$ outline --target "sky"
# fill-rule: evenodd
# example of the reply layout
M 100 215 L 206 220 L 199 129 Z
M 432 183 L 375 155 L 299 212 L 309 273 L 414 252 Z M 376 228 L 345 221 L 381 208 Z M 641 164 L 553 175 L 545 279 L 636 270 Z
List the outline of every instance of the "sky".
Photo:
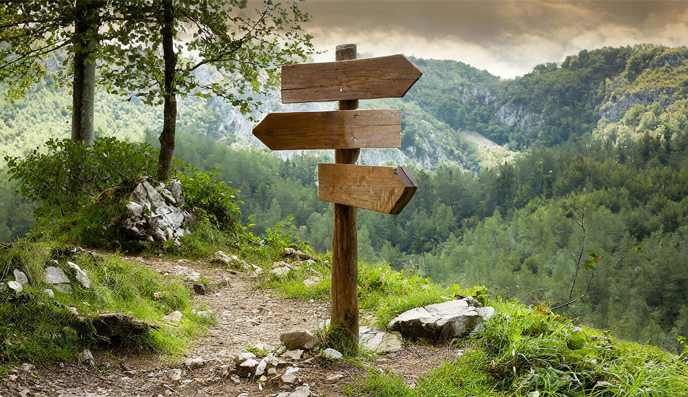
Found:
M 336 44 L 357 43 L 359 53 L 371 53 L 376 56 L 401 53 L 422 58 L 449 59 L 461 61 L 504 78 L 510 78 L 528 73 L 535 65 L 546 62 L 562 62 L 566 56 L 587 49 L 643 43 L 651 43 L 678 46 L 688 44 L 688 1 L 529 1 L 517 0 L 507 1 L 487 0 L 479 1 L 443 0 L 300 0 L 299 7 L 310 14 L 312 20 L 303 28 L 313 35 L 316 48 L 327 53 L 316 56 L 316 61 L 333 61 Z

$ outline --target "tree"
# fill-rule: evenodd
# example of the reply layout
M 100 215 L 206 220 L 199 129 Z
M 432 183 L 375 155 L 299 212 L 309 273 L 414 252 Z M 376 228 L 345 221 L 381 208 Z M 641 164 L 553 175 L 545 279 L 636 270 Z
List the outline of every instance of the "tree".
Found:
M 127 96 L 136 96 L 147 104 L 164 104 L 163 128 L 159 139 L 161 146 L 158 171 L 158 179 L 168 179 L 175 143 L 177 108 L 176 97 L 191 94 L 206 98 L 212 95 L 225 98 L 246 113 L 258 106 L 251 93 L 265 94 L 269 88 L 278 85 L 280 66 L 299 60 L 305 61 L 308 54 L 312 53 L 311 36 L 303 33 L 300 24 L 308 20 L 308 15 L 301 12 L 295 4 L 287 9 L 269 0 L 265 1 L 254 17 L 247 15 L 246 0 L 154 0 L 145 2 L 134 0 L 122 0 L 116 6 L 123 16 L 123 21 L 110 23 L 109 29 L 113 31 L 112 40 L 102 44 L 100 53 L 103 61 L 99 78 L 109 91 Z
M 98 31 L 102 22 L 115 20 L 114 8 L 108 6 L 105 0 L 51 0 L 49 1 L 12 1 L 5 3 L 0 11 L 0 81 L 10 84 L 7 97 L 12 100 L 20 98 L 46 75 L 50 77 L 56 86 L 71 86 L 73 99 L 72 120 L 72 139 L 84 141 L 89 146 L 93 144 L 94 135 L 93 124 L 93 115 L 97 43 L 108 36 Z M 65 60 L 61 59 L 61 51 L 71 51 L 71 57 Z M 54 58 L 57 67 L 49 68 L 46 63 L 50 57 Z

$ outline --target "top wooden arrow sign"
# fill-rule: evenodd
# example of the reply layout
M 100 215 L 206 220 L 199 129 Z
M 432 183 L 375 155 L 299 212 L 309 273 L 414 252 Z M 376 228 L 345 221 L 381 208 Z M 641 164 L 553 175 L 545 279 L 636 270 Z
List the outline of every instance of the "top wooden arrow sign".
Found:
M 282 103 L 290 103 L 319 102 L 403 97 L 421 76 L 422 72 L 418 69 L 403 55 L 324 63 L 314 63 L 282 66 Z

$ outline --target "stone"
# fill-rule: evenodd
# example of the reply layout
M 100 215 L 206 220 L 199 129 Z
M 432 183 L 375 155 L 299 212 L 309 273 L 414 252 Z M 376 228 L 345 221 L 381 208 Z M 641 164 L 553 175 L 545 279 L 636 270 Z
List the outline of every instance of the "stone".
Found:
M 17 293 L 22 292 L 23 288 L 22 284 L 16 281 L 8 281 L 7 284 L 8 287 L 13 290 Z
M 342 374 L 334 374 L 327 377 L 326 376 L 326 381 L 330 382 L 335 383 L 344 378 L 344 375 Z
M 282 382 L 290 384 L 295 382 L 297 379 L 296 375 L 293 373 L 284 373 L 280 378 Z
M 73 315 L 77 317 L 79 316 L 78 310 L 74 307 L 68 306 L 64 307 Z
M 184 199 L 182 191 L 182 187 L 181 183 L 178 179 L 174 179 L 170 181 L 169 181 L 166 186 L 167 189 L 174 198 L 176 202 L 183 205 L 184 203 Z
M 62 293 L 67 294 L 71 294 L 72 290 L 72 288 L 71 284 L 64 283 L 66 284 L 56 284 L 54 285 L 54 289 Z
M 237 375 L 242 376 L 247 376 L 252 374 L 257 366 L 260 365 L 258 361 L 254 359 L 248 359 L 243 362 L 237 366 Z
M 67 265 L 71 268 L 76 271 L 76 277 L 77 281 L 81 284 L 83 288 L 88 289 L 90 288 L 90 280 L 86 272 L 82 270 L 79 266 L 72 262 L 67 262 Z
M 253 272 L 257 275 L 259 275 L 263 273 L 265 271 L 260 267 L 256 265 L 252 264 L 250 265 Z
M 491 317 L 495 311 L 490 307 L 482 308 L 472 297 L 451 301 L 412 309 L 403 313 L 391 321 L 388 326 L 389 331 L 399 331 L 404 338 L 415 339 L 422 338 L 434 341 L 465 337 L 479 325 L 483 320 Z
M 79 360 L 80 362 L 85 363 L 92 366 L 95 366 L 95 361 L 93 356 L 90 350 L 89 349 L 85 349 L 84 351 L 79 354 Z
M 310 390 L 308 386 L 307 385 L 303 385 L 296 388 L 290 394 L 289 392 L 289 397 L 309 397 L 312 395 Z
M 211 310 L 207 310 L 205 311 L 201 311 L 197 312 L 197 316 L 206 320 L 211 320 L 213 316 L 214 312 Z
M 321 278 L 317 276 L 309 276 L 308 278 L 303 281 L 303 284 L 308 287 L 310 287 L 317 284 L 321 281 Z
M 99 338 L 109 342 L 118 342 L 133 335 L 141 335 L 153 329 L 160 329 L 157 325 L 151 324 L 132 316 L 120 313 L 103 313 L 92 319 L 92 324 Z
M 296 349 L 294 350 L 290 350 L 284 353 L 284 356 L 297 360 L 301 359 L 302 356 L 304 352 L 305 351 L 300 349 Z
M 275 352 L 276 357 L 277 356 L 280 356 L 284 354 L 288 349 L 287 348 L 284 344 L 281 344 Z
M 205 286 L 203 284 L 197 283 L 193 283 L 192 285 L 193 291 L 194 289 L 195 294 L 200 295 L 205 295 L 207 294 L 207 290 Z
M 309 350 L 319 346 L 320 340 L 308 331 L 303 329 L 299 330 L 294 330 L 280 335 L 280 340 L 285 345 L 288 350 L 300 349 L 304 349 Z
M 390 332 L 390 333 L 377 330 L 371 327 L 364 326 L 359 328 L 359 343 L 363 349 L 379 354 L 385 354 L 400 351 L 403 347 L 403 340 L 401 334 L 398 332 Z
M 142 217 L 143 215 L 143 208 L 140 204 L 133 202 L 128 202 L 126 206 L 126 212 L 127 216 L 132 217 Z
M 273 376 L 277 374 L 277 369 L 275 368 L 268 368 L 267 373 L 268 375 Z
M 237 366 L 246 361 L 252 359 L 256 359 L 256 355 L 252 353 L 248 352 L 244 353 L 238 354 L 234 357 L 234 361 Z
M 255 372 L 255 376 L 260 376 L 264 374 L 268 364 L 268 362 L 264 359 L 260 361 L 260 362 L 256 368 Z
M 179 311 L 175 311 L 163 317 L 163 321 L 165 321 L 173 323 L 179 323 L 183 317 L 183 314 Z
M 336 350 L 331 348 L 327 348 L 322 352 L 322 356 L 327 359 L 333 361 L 337 361 L 342 359 L 343 357 L 342 353 Z
M 147 181 L 137 185 L 129 197 L 129 201 L 126 205 L 125 218 L 122 224 L 123 229 L 127 234 L 140 241 L 173 241 L 179 245 L 179 238 L 188 233 L 186 225 L 191 217 L 189 213 L 178 208 L 184 200 L 178 200 L 170 189 L 166 189 L 164 183 L 154 189 Z
M 182 370 L 180 369 L 171 369 L 168 373 L 168 378 L 173 381 L 178 381 L 181 379 L 182 375 Z
M 28 363 L 23 363 L 20 368 L 21 368 L 22 371 L 27 372 L 31 372 L 35 370 L 35 365 Z
M 22 285 L 23 286 L 29 283 L 28 276 L 27 278 L 26 274 L 21 271 L 17 269 L 14 269 L 13 273 L 15 278 L 15 281 Z
M 220 263 L 225 265 L 229 265 L 231 261 L 231 258 L 222 251 L 217 251 L 214 256 L 212 262 Z
M 189 368 L 191 369 L 195 369 L 203 367 L 205 363 L 203 359 L 199 357 L 195 357 L 197 358 L 191 358 L 185 361 L 185 365 Z
M 281 266 L 283 267 L 279 267 L 271 269 L 269 273 L 274 274 L 280 277 L 286 276 L 292 269 L 291 268 L 286 266 Z
M 46 276 L 45 281 L 50 284 L 69 284 L 70 282 L 63 270 L 56 267 L 50 266 L 46 268 Z
M 44 291 L 50 298 L 54 298 L 55 294 L 54 296 L 54 291 L 51 289 L 45 289 Z

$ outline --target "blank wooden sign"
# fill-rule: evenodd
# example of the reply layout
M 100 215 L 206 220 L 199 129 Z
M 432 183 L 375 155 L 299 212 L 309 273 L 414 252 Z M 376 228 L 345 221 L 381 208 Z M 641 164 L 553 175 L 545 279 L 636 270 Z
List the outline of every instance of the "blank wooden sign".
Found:
M 318 163 L 319 185 L 318 194 L 320 200 L 391 214 L 399 214 L 413 196 L 417 188 L 417 183 L 409 170 L 404 166 L 395 167 L 369 166 L 345 164 Z
M 272 113 L 266 116 L 264 120 L 253 129 L 253 134 L 272 150 L 348 149 L 365 148 L 397 148 L 401 146 L 401 119 L 400 110 L 362 110 L 318 112 Z
M 318 102 L 403 97 L 421 76 L 422 72 L 418 69 L 403 55 L 392 56 L 355 60 L 350 60 L 326 63 L 314 63 L 282 66 L 282 103 Z

